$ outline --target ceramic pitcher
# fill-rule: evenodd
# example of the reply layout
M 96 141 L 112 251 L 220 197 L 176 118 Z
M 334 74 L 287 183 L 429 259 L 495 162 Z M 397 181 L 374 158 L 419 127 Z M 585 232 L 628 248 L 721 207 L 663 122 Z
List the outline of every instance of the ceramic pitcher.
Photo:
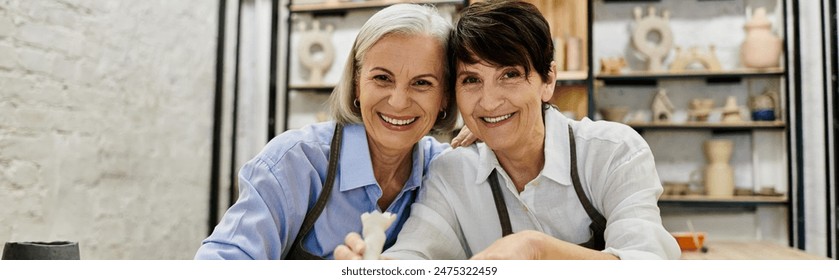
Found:
M 754 68 L 766 68 L 779 67 L 780 57 L 782 49 L 782 40 L 772 33 L 771 28 L 771 22 L 766 18 L 766 9 L 761 7 L 756 9 L 753 14 L 752 19 L 745 24 L 746 37 L 741 47 L 741 62 L 745 67 Z

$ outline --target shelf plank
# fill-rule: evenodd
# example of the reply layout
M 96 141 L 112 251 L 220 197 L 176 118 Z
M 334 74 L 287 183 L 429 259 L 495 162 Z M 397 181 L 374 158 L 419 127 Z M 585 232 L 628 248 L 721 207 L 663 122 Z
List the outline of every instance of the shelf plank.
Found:
M 599 80 L 616 82 L 623 81 L 645 80 L 668 79 L 701 78 L 706 79 L 734 79 L 746 77 L 781 76 L 786 72 L 781 68 L 771 68 L 767 69 L 739 69 L 721 72 L 694 71 L 674 72 L 657 72 L 637 71 L 620 74 L 599 74 L 594 77 Z
M 557 73 L 556 82 L 557 86 L 576 85 L 584 85 L 588 84 L 588 75 L 587 71 L 560 71 Z
M 787 196 L 771 196 L 749 195 L 725 197 L 716 197 L 704 195 L 662 195 L 659 199 L 659 201 L 674 201 L 685 202 L 689 201 L 706 202 L 750 202 L 773 203 L 787 203 Z
M 680 206 L 684 207 L 697 206 L 710 206 L 715 207 L 726 206 L 739 207 L 741 206 L 752 207 L 760 205 L 785 205 L 789 203 L 787 195 L 779 196 L 758 196 L 754 195 L 750 196 L 714 197 L 703 195 L 662 195 L 659 199 L 659 206 Z
M 291 13 L 300 12 L 314 12 L 337 11 L 360 9 L 381 8 L 395 4 L 404 3 L 431 4 L 448 4 L 463 5 L 465 1 L 459 0 L 416 0 L 412 1 L 400 0 L 381 0 L 359 1 L 346 1 L 324 0 L 324 3 L 302 4 L 290 5 L 289 9 Z
M 700 129 L 723 130 L 737 130 L 760 129 L 783 129 L 787 127 L 783 121 L 748 121 L 750 122 L 728 123 L 689 122 L 683 123 L 660 123 L 638 122 L 628 122 L 626 124 L 636 129 Z
M 558 81 L 568 81 L 587 80 L 588 76 L 588 75 L 587 71 L 558 71 L 557 73 L 557 77 L 556 77 Z
M 785 260 L 829 260 L 823 256 L 813 255 L 799 249 L 767 241 L 715 241 L 706 242 L 707 252 L 695 250 L 688 250 L 682 251 L 681 259 L 686 260 Z

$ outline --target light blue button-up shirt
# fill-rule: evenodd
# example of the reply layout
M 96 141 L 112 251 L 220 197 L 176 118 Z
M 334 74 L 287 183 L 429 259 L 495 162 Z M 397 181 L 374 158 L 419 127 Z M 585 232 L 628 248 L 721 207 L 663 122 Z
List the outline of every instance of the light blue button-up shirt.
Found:
M 334 121 L 310 125 L 300 129 L 288 131 L 274 138 L 257 156 L 242 167 L 239 174 L 239 199 L 226 213 L 211 235 L 204 240 L 196 255 L 195 259 L 282 259 L 286 257 L 301 226 L 308 209 L 314 205 L 326 179 L 330 146 L 335 126 Z M 413 149 L 411 174 L 402 190 L 388 209 L 379 209 L 377 202 L 383 193 L 373 173 L 365 129 L 360 123 L 344 126 L 340 160 L 335 181 L 337 189 L 332 192 L 324 210 L 303 242 L 303 246 L 309 253 L 333 260 L 333 249 L 341 243 L 348 232 L 362 232 L 360 214 L 376 210 L 397 214 L 397 219 L 386 232 L 385 249 L 394 244 L 397 235 L 410 213 L 410 209 L 431 160 L 450 146 L 438 142 L 431 137 L 423 137 Z

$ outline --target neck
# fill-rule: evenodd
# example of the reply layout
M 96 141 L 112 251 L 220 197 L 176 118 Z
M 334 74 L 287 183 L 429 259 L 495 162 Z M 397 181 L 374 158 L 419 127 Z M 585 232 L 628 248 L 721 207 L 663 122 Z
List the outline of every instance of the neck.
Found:
M 523 191 L 526 184 L 536 178 L 543 168 L 545 160 L 544 153 L 544 143 L 545 129 L 541 125 L 532 135 L 529 141 L 522 145 L 516 145 L 515 147 L 503 150 L 494 151 L 501 165 L 510 177 L 519 192 Z
M 411 173 L 412 147 L 407 149 L 400 150 L 386 149 L 376 144 L 368 138 L 368 143 L 374 175 L 382 190 L 382 195 L 378 201 L 378 205 L 384 212 L 400 192 L 404 186 Z

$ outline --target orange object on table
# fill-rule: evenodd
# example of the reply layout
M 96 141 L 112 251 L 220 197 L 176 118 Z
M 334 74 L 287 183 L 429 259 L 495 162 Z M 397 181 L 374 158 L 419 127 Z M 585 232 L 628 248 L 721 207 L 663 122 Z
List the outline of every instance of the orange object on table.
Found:
M 676 240 L 681 250 L 686 251 L 698 250 L 703 246 L 706 233 L 704 232 L 674 232 L 670 234 L 672 234 Z

